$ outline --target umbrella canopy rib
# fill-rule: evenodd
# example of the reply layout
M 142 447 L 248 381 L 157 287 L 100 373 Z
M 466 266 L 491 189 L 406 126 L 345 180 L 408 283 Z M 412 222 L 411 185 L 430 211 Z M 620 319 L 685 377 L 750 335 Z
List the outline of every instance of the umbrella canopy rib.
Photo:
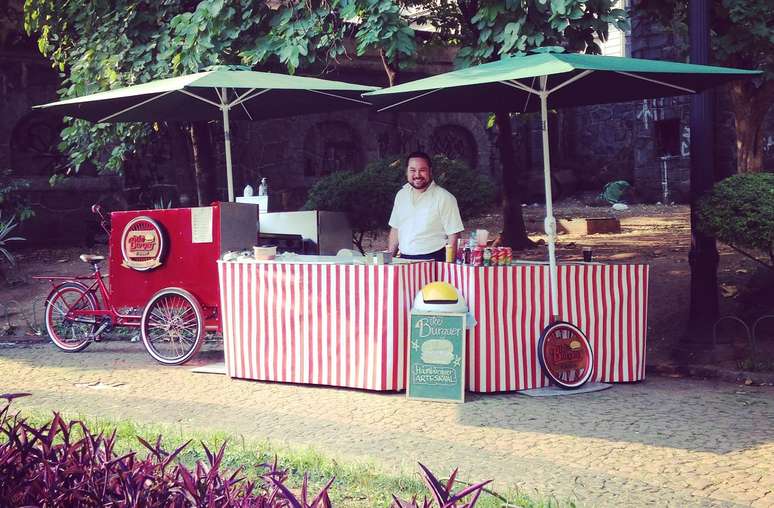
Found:
M 371 103 L 363 100 L 339 95 L 333 93 L 320 90 L 309 90 L 311 92 L 326 96 L 344 100 L 349 101 L 366 106 L 370 106 Z
M 245 108 L 244 103 L 252 99 L 270 91 L 270 89 L 261 89 L 256 92 L 257 88 L 252 88 L 242 94 L 238 96 L 229 106 L 241 105 Z
M 110 121 L 111 119 L 129 111 L 139 108 L 149 103 L 165 96 L 174 92 L 175 91 L 168 91 L 161 94 L 156 95 L 137 104 L 131 106 L 112 114 L 98 120 L 96 123 L 100 123 Z
M 650 78 L 644 76 L 622 71 L 614 71 L 618 74 L 658 84 L 664 86 L 670 87 L 683 92 L 691 94 L 695 94 L 697 90 L 692 89 L 673 84 L 663 81 Z
M 195 99 L 196 99 L 211 105 L 219 109 L 220 109 L 223 104 L 222 101 L 220 104 L 200 96 L 189 91 L 184 89 L 178 91 Z M 221 100 L 224 101 L 220 94 L 216 89 L 216 93 Z
M 421 98 L 423 97 L 439 91 L 442 88 L 438 88 L 423 93 L 419 95 L 411 97 L 401 101 L 379 109 L 376 111 L 382 112 L 390 109 Z

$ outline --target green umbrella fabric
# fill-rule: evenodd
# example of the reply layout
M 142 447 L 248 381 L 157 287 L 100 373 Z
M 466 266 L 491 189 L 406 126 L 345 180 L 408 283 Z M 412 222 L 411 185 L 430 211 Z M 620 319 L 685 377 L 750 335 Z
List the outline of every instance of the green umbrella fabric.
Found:
M 223 124 L 228 193 L 229 201 L 234 201 L 234 191 L 230 139 L 230 120 L 256 120 L 326 112 L 367 106 L 371 104 L 361 98 L 362 94 L 379 88 L 322 79 L 242 70 L 219 69 L 194 74 L 160 80 L 42 105 L 35 108 L 96 122 L 171 121 L 194 121 L 222 119 Z
M 545 53 L 510 58 L 455 71 L 364 94 L 365 98 L 372 102 L 381 110 L 487 112 L 505 109 L 512 112 L 532 112 L 540 110 L 540 102 L 534 97 L 540 89 L 539 76 L 547 76 L 546 90 L 550 93 L 549 104 L 550 108 L 618 102 L 647 98 L 654 98 L 696 93 L 735 79 L 759 75 L 762 71 L 755 71 L 641 59 L 566 53 Z M 524 87 L 531 88 L 533 92 L 527 91 Z
M 36 108 L 97 122 L 160 121 L 192 121 L 218 119 L 222 117 L 221 104 L 230 104 L 230 119 L 235 120 L 256 120 L 368 106 L 367 102 L 362 100 L 361 94 L 379 88 L 322 79 L 261 72 L 234 70 L 215 70 L 150 82 L 38 106 Z

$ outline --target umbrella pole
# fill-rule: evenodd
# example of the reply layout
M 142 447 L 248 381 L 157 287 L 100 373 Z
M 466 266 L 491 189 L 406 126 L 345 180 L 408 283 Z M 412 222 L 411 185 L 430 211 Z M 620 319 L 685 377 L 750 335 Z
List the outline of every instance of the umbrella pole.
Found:
M 548 238 L 549 269 L 551 300 L 551 322 L 555 321 L 559 317 L 558 306 L 558 278 L 555 252 L 556 230 L 556 223 L 553 212 L 551 181 L 548 123 L 547 101 L 549 93 L 546 89 L 547 83 L 547 76 L 541 76 L 540 79 L 541 88 L 540 92 L 541 110 L 541 122 L 543 153 L 544 179 L 546 207 L 546 216 L 544 222 L 544 228 Z
M 221 95 L 222 99 L 221 105 L 220 107 L 223 114 L 224 144 L 225 149 L 226 165 L 227 180 L 228 198 L 229 202 L 235 202 L 234 194 L 231 153 L 230 131 L 229 118 L 229 105 L 224 103 L 226 96 L 226 89 L 224 88 Z

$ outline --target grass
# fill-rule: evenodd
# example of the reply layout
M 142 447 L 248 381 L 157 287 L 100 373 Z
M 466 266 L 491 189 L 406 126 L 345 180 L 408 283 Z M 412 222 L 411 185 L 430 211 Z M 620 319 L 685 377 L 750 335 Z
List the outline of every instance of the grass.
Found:
M 117 439 L 116 453 L 121 454 L 134 450 L 144 456 L 144 447 L 136 440 L 137 435 L 150 442 L 154 442 L 159 435 L 163 436 L 162 446 L 169 452 L 188 441 L 193 441 L 180 456 L 180 460 L 188 466 L 206 458 L 202 442 L 211 450 L 219 448 L 223 443 L 227 443 L 223 466 L 232 471 L 242 466 L 245 478 L 256 479 L 262 472 L 260 465 L 274 461 L 276 457 L 280 467 L 290 472 L 288 485 L 298 493 L 305 471 L 309 476 L 310 492 L 315 494 L 332 476 L 336 478 L 332 488 L 329 493 L 335 507 L 357 508 L 370 507 L 388 507 L 394 494 L 403 499 L 409 499 L 415 495 L 420 499 L 428 493 L 418 473 L 410 474 L 394 474 L 385 471 L 372 461 L 338 461 L 311 448 L 283 445 L 267 441 L 255 441 L 221 432 L 190 432 L 167 425 L 146 425 L 127 420 L 98 419 L 63 413 L 65 419 L 78 419 L 84 422 L 93 433 L 116 431 Z M 549 508 L 575 505 L 571 502 L 560 502 L 553 498 L 537 499 L 516 491 L 484 493 L 476 506 L 481 508 L 510 507 Z M 24 410 L 22 414 L 30 424 L 38 426 L 46 424 L 51 416 Z M 449 471 L 433 471 L 439 478 L 446 479 L 455 465 L 449 465 Z M 471 478 L 465 480 L 478 481 L 486 478 Z M 458 464 L 464 470 L 465 464 Z M 464 488 L 462 484 L 456 490 Z

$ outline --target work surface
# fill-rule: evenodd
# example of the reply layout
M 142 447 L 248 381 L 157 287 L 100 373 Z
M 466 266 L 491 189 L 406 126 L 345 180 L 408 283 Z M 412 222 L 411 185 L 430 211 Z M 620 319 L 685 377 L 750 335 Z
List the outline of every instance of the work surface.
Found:
M 560 499 L 576 498 L 581 506 L 774 506 L 774 389 L 690 380 L 653 377 L 640 384 L 618 385 L 601 392 L 558 398 L 531 398 L 520 395 L 470 395 L 464 406 L 408 401 L 400 394 L 381 394 L 350 390 L 232 380 L 225 376 L 191 373 L 187 367 L 162 367 L 151 360 L 138 343 L 95 343 L 79 354 L 58 353 L 52 346 L 0 347 L 0 391 L 5 392 L 29 391 L 34 395 L 14 401 L 17 407 L 170 424 L 187 429 L 214 428 L 248 437 L 313 446 L 334 457 L 371 459 L 391 470 L 415 471 L 416 459 L 441 472 L 459 465 L 461 477 L 470 480 L 495 478 L 495 490 L 515 485 Z M 222 351 L 205 351 L 205 359 L 222 361 Z

